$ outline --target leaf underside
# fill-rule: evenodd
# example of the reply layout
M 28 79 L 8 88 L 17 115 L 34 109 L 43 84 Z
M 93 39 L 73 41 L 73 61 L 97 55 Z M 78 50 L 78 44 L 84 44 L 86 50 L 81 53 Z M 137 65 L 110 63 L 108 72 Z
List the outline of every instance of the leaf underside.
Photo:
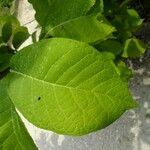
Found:
M 73 40 L 60 38 L 54 38 L 50 40 L 44 40 L 25 48 L 13 57 L 11 63 L 11 73 L 7 76 L 10 81 L 9 88 L 9 93 L 10 97 L 19 111 L 32 123 L 37 126 L 46 129 L 62 134 L 73 135 L 82 135 L 98 130 L 107 126 L 119 117 L 125 111 L 136 106 L 136 102 L 132 100 L 132 98 L 130 94 L 126 83 L 122 82 L 111 59 L 102 53 L 100 53 L 92 47 L 84 43 Z

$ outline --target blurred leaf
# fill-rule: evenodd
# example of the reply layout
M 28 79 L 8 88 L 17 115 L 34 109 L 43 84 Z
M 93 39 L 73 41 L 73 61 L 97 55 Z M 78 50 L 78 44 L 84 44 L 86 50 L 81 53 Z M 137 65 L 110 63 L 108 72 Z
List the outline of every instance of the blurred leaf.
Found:
M 6 15 L 10 15 L 12 10 L 13 8 L 14 10 L 13 5 L 14 7 L 13 3 L 15 0 L 0 0 L 0 16 Z
M 20 26 L 20 24 L 18 20 L 13 16 L 3 15 L 5 16 L 0 16 L 0 37 L 2 37 L 3 42 L 6 43 L 9 41 L 10 47 L 12 43 L 14 47 L 15 48 L 17 49 L 29 36 L 29 35 L 28 31 L 26 27 Z
M 48 31 L 52 28 L 61 24 L 63 24 L 67 21 L 69 21 L 76 18 L 80 17 L 86 14 L 95 3 L 95 0 L 85 0 L 87 1 L 79 0 L 43 0 L 28 0 L 33 6 L 36 11 L 36 16 L 35 16 L 37 20 L 42 27 L 46 27 Z
M 103 13 L 104 9 L 104 5 L 103 0 L 96 0 L 96 2 L 93 7 L 92 6 L 90 10 L 87 14 L 99 13 Z
M 0 5 L 3 7 L 8 7 L 8 9 L 11 5 L 11 3 L 15 0 L 0 0 Z
M 51 4 L 54 0 L 27 0 L 33 5 L 33 9 L 34 8 L 36 12 L 35 17 L 38 22 L 42 27 L 45 26 L 45 22 L 46 22 L 49 10 L 49 8 Z
M 8 22 L 3 26 L 2 31 L 2 37 L 4 42 L 7 43 L 9 40 L 12 34 L 12 24 L 9 22 Z
M 123 47 L 121 43 L 115 40 L 111 40 L 110 39 L 103 41 L 99 43 L 99 44 L 95 46 L 99 51 L 105 51 L 113 53 L 115 55 L 119 55 L 122 51 L 123 53 Z
M 118 30 L 123 32 L 125 30 L 131 31 L 135 31 L 136 29 L 142 25 L 143 21 L 143 19 L 141 19 L 139 15 L 135 10 L 131 9 L 125 9 L 124 11 L 124 9 L 121 11 L 116 15 L 115 14 L 115 18 L 112 23 L 113 23 L 113 24 Z
M 13 54 L 10 53 L 8 47 L 6 46 L 1 46 L 0 49 L 0 72 L 1 72 L 8 68 L 9 66 L 10 60 Z
M 7 35 L 4 35 L 4 31 L 5 32 L 3 28 L 5 28 L 5 30 L 10 30 L 10 28 L 13 28 L 11 30 L 17 26 L 19 26 L 19 23 L 17 19 L 13 16 L 3 15 L 5 16 L 0 16 L 0 37 L 2 37 L 2 35 L 5 36 Z M 11 27 L 10 26 L 11 23 Z
M 115 9 L 116 9 L 117 1 L 118 0 L 103 0 L 104 2 L 104 11 L 107 12 L 111 11 Z
M 117 64 L 118 69 L 120 74 L 121 79 L 126 82 L 128 82 L 128 81 L 133 75 L 132 70 L 128 68 L 124 62 L 123 61 L 119 61 Z
M 29 35 L 28 31 L 26 27 L 19 27 L 15 29 L 13 37 L 12 43 L 15 49 L 19 48 L 19 47 L 29 36 Z
M 144 53 L 146 49 L 146 47 L 143 42 L 138 39 L 134 38 L 132 38 L 127 40 L 126 41 L 124 47 L 124 51 L 122 55 L 122 57 L 126 57 L 125 58 L 129 57 L 133 58 L 140 57 L 143 53 L 144 55 Z
M 1 9 L 0 14 L 0 16 L 6 15 L 10 14 L 10 12 L 8 8 L 2 8 L 0 5 L 0 11 Z
M 4 43 L 2 37 L 0 37 L 0 47 L 1 45 L 2 44 Z
M 97 41 L 101 41 L 107 39 L 115 30 L 115 28 L 111 25 L 106 22 L 100 14 L 95 15 L 83 16 L 71 21 L 67 22 L 62 25 L 52 28 L 47 34 L 52 36 L 55 37 L 64 37 L 73 39 L 89 43 L 92 43 Z M 101 16 L 101 21 L 100 19 Z
M 120 42 L 124 43 L 126 40 L 132 37 L 132 32 L 130 31 L 119 30 L 121 31 L 117 32 L 114 34 Z

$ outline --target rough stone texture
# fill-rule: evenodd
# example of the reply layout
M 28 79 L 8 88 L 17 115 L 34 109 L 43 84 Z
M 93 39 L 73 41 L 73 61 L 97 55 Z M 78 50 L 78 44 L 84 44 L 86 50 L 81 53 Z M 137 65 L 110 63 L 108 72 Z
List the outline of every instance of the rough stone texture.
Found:
M 32 125 L 26 120 L 22 117 L 29 132 L 40 150 L 150 150 L 150 62 L 150 50 L 144 57 L 139 60 L 129 61 L 129 63 L 135 70 L 135 74 L 134 79 L 132 79 L 130 84 L 131 90 L 134 96 L 140 104 L 140 107 L 137 109 L 131 110 L 127 112 L 120 118 L 110 126 L 100 131 L 85 136 L 79 137 L 72 137 L 60 135 L 55 134 L 55 133 L 39 129 Z M 19 0 L 19 6 L 18 17 L 22 25 L 26 25 L 28 27 L 30 34 L 37 30 L 39 31 L 39 27 L 37 27 L 37 23 L 34 19 L 34 15 L 35 13 L 31 5 L 25 0 Z M 144 29 L 139 32 L 139 36 L 143 38 L 146 42 L 150 44 L 150 32 L 149 25 L 146 25 Z M 23 45 L 22 47 L 28 45 L 32 42 L 30 37 Z

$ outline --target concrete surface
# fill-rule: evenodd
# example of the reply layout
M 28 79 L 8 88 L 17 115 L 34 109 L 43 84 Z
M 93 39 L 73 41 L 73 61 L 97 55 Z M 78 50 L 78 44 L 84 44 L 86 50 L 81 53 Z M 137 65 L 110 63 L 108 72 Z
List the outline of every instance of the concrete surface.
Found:
M 130 65 L 135 69 L 135 74 L 134 79 L 131 80 L 130 84 L 131 90 L 134 96 L 140 104 L 140 108 L 126 112 L 125 114 L 110 126 L 102 130 L 85 136 L 79 137 L 72 137 L 60 135 L 54 133 L 46 130 L 39 129 L 32 125 L 26 120 L 22 117 L 29 132 L 39 149 L 40 150 L 150 150 L 150 50 L 145 56 L 139 60 L 130 61 Z M 25 0 L 19 0 L 18 13 L 18 18 L 22 24 L 28 27 L 30 34 L 37 30 L 39 31 L 38 25 L 34 18 L 35 13 L 31 5 Z M 150 44 L 150 28 L 148 31 L 146 27 L 144 34 L 142 30 L 140 34 L 142 38 L 146 37 L 146 42 Z M 28 45 L 33 41 L 29 38 L 23 45 L 22 47 Z

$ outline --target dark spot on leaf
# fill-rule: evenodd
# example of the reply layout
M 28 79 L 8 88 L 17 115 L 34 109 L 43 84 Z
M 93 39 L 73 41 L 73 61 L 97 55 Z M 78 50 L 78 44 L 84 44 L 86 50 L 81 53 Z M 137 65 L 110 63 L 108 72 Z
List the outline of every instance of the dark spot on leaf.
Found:
M 41 97 L 38 97 L 38 100 L 41 100 Z

